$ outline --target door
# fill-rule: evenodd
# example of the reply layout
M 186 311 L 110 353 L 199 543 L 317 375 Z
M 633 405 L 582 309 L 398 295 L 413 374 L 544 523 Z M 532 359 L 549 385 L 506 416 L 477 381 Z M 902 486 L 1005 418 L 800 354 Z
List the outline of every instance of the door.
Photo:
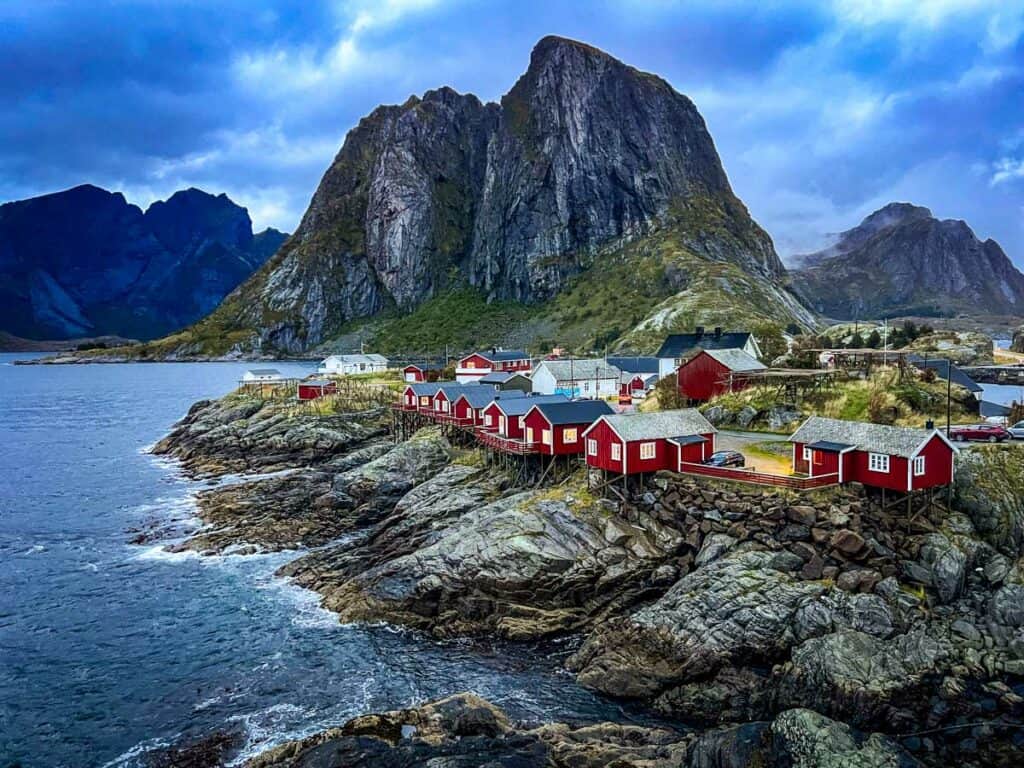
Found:
M 504 415 L 499 415 L 498 422 L 498 428 L 499 434 L 506 435 L 506 419 Z

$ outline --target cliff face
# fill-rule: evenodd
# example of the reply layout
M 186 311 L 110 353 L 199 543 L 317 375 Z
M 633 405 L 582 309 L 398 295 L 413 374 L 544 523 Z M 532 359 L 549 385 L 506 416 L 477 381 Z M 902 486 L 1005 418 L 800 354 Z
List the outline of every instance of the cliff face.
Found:
M 536 45 L 527 71 L 497 105 L 442 87 L 398 106 L 379 107 L 352 130 L 319 186 L 296 234 L 259 273 L 194 330 L 197 349 L 228 337 L 264 351 L 294 352 L 308 349 L 336 334 L 346 322 L 390 310 L 411 311 L 429 298 L 469 285 L 489 299 L 541 304 L 563 292 L 571 280 L 599 265 L 623 259 L 622 248 L 657 231 L 674 230 L 673 246 L 701 260 L 735 266 L 746 275 L 782 288 L 784 271 L 771 242 L 732 192 L 705 124 L 691 101 L 657 77 L 636 70 L 587 45 L 549 36 Z M 781 315 L 805 312 L 791 297 L 779 301 Z
M 876 211 L 857 227 L 841 234 L 834 247 L 801 258 L 802 268 L 793 272 L 794 284 L 805 299 L 821 313 L 837 319 L 848 319 L 963 311 L 981 314 L 1024 314 L 1024 274 L 1017 270 L 994 240 L 980 241 L 965 222 L 957 220 L 937 220 L 927 208 L 896 202 Z
M 225 295 L 256 270 L 283 241 L 285 236 L 271 229 L 254 237 L 247 212 L 223 195 L 216 197 L 195 189 L 178 192 L 165 202 L 154 203 L 146 212 L 126 202 L 122 195 L 85 185 L 69 190 L 0 206 L 0 329 L 31 339 L 61 339 L 107 334 L 147 339 L 185 326 L 214 309 Z

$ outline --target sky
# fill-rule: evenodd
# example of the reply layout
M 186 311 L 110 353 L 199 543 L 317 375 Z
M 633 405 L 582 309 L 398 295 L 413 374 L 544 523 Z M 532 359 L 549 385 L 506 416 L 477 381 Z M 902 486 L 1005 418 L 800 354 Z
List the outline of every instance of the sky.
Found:
M 733 186 L 784 257 L 814 250 L 888 201 L 905 201 L 927 206 L 939 217 L 965 219 L 980 237 L 997 239 L 1017 265 L 1024 268 L 1024 0 L 758 0 L 664 0 L 479 2 L 475 0 L 180 0 L 0 0 L 0 201 L 25 198 L 88 182 L 117 191 L 143 207 L 189 185 L 227 195 L 248 208 L 256 226 L 293 230 L 348 130 L 379 103 L 395 103 L 443 84 L 496 101 L 526 68 L 533 44 L 548 33 L 588 42 L 643 70 L 658 74 L 692 99 L 706 120 Z

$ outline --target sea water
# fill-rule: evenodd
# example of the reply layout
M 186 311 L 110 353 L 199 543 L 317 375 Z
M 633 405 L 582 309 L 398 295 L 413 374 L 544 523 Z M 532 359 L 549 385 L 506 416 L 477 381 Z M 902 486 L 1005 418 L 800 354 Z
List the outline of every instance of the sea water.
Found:
M 439 644 L 422 635 L 385 626 L 344 626 L 319 606 L 317 596 L 273 576 L 277 567 L 300 553 L 212 557 L 168 553 L 162 543 L 130 544 L 134 530 L 166 525 L 172 533 L 195 525 L 193 495 L 204 486 L 181 477 L 173 462 L 154 458 L 146 452 L 196 400 L 221 396 L 235 386 L 247 366 L 240 363 L 13 366 L 23 355 L 0 355 L 0 766 L 140 766 L 149 750 L 223 729 L 239 734 L 244 758 L 275 744 L 337 724 L 359 713 L 411 705 L 438 696 L 471 689 L 504 707 L 515 717 L 535 722 L 551 719 L 588 720 L 626 717 L 617 707 L 579 688 L 560 668 L 558 652 L 538 654 L 515 646 L 461 642 Z M 287 375 L 311 373 L 313 364 L 274 364 Z

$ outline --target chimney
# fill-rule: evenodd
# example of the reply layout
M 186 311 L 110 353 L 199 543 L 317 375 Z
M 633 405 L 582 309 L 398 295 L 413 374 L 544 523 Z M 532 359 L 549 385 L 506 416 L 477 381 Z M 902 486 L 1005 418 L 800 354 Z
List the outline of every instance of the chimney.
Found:
M 723 332 L 722 327 L 715 327 L 714 330 L 714 337 L 716 340 L 721 338 Z
M 705 330 L 704 326 L 696 326 L 695 330 L 695 334 L 698 339 L 702 338 L 704 336 Z
M 930 430 L 928 431 L 935 429 L 935 424 L 933 420 L 930 419 L 926 421 L 925 425 L 925 429 Z

